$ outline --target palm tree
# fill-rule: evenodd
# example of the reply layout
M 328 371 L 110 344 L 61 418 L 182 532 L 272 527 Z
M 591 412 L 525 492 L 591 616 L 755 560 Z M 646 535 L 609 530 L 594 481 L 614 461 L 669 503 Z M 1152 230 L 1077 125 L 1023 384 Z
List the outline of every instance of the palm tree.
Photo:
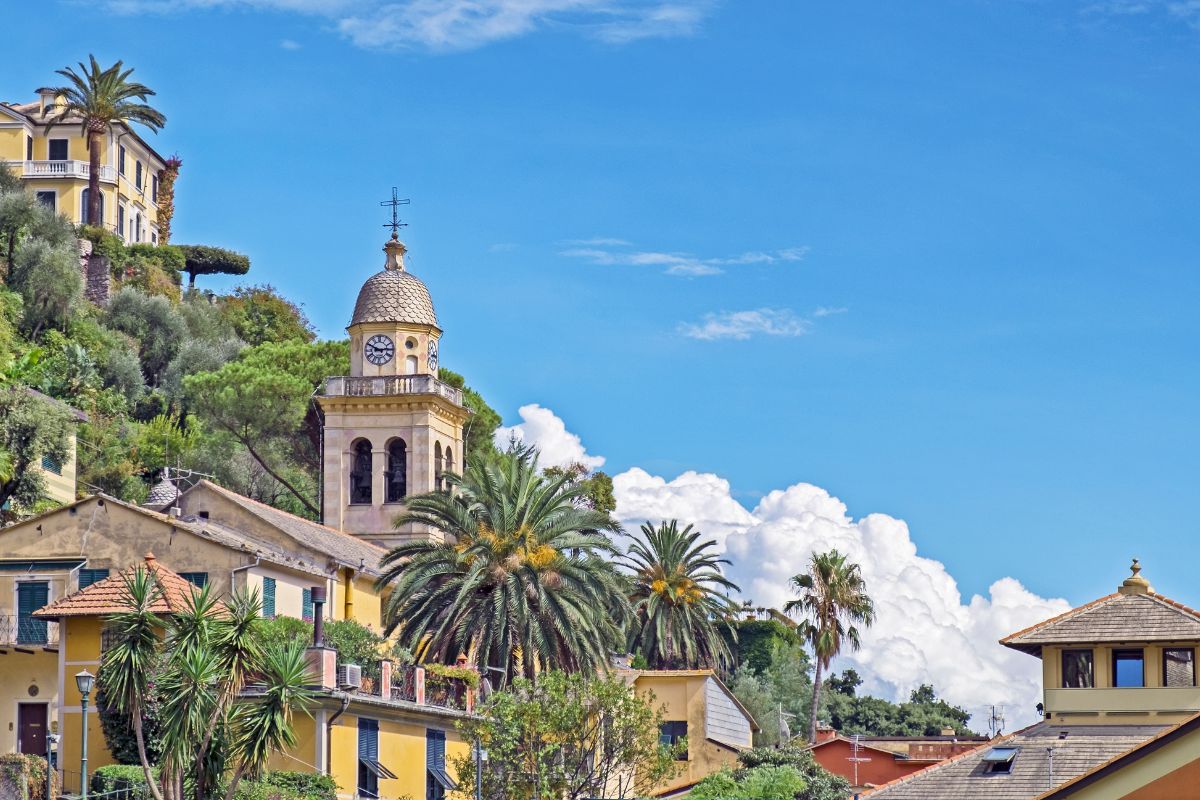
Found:
M 108 69 L 101 69 L 94 55 L 90 55 L 90 68 L 79 62 L 79 73 L 70 67 L 55 71 L 70 81 L 69 85 L 54 89 L 57 95 L 64 97 L 65 104 L 56 107 L 54 114 L 47 122 L 46 131 L 47 135 L 54 126 L 69 121 L 79 121 L 82 136 L 87 137 L 89 154 L 89 198 L 86 222 L 91 225 L 104 225 L 100 215 L 100 160 L 102 149 L 102 137 L 107 134 L 114 123 L 137 122 L 156 132 L 166 124 L 166 118 L 162 113 L 144 102 L 156 93 L 143 84 L 129 81 L 133 68 L 122 71 L 123 62 L 118 61 Z
M 847 561 L 846 556 L 834 549 L 824 553 L 813 553 L 808 572 L 791 578 L 791 586 L 798 596 L 784 606 L 784 612 L 803 616 L 799 631 L 813 649 L 815 661 L 814 682 L 809 724 L 809 741 L 815 741 L 818 709 L 823 674 L 847 642 L 854 651 L 860 647 L 860 633 L 857 625 L 869 626 L 875 621 L 874 603 L 865 591 L 866 585 L 858 564 Z
M 384 609 L 387 633 L 399 630 L 400 642 L 420 659 L 451 663 L 463 652 L 480 668 L 503 667 L 506 679 L 521 673 L 532 679 L 539 670 L 553 668 L 593 672 L 606 667 L 609 653 L 619 644 L 628 610 L 619 575 L 605 557 L 615 550 L 605 531 L 616 532 L 620 528 L 607 514 L 580 506 L 581 486 L 572 486 L 568 475 L 547 476 L 538 469 L 536 453 L 523 450 L 472 463 L 463 476 L 449 475 L 451 490 L 412 497 L 394 523 L 397 527 L 413 523 L 441 532 L 444 542 L 425 537 L 393 547 L 381 561 L 385 571 L 377 585 L 392 588 Z
M 730 660 L 729 646 L 719 626 L 724 625 L 732 636 L 737 636 L 727 619 L 736 612 L 737 605 L 721 594 L 721 590 L 738 591 L 738 587 L 721 574 L 721 565 L 732 563 L 711 551 L 717 544 L 711 539 L 700 541 L 701 533 L 690 525 L 680 531 L 676 520 L 662 522 L 657 528 L 648 523 L 641 527 L 642 540 L 633 540 L 621 562 L 632 571 L 631 601 L 635 617 L 630 634 L 630 652 L 641 654 L 653 668 L 684 668 L 715 667 Z

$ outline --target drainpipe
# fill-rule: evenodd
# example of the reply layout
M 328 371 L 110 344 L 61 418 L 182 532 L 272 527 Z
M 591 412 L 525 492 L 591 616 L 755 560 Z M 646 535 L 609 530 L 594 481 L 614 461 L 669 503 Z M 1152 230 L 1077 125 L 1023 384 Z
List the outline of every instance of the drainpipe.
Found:
M 232 593 L 235 587 L 235 579 L 237 573 L 255 568 L 261 563 L 261 557 L 256 557 L 254 563 L 231 569 L 229 590 Z
M 331 775 L 332 743 L 332 730 L 335 723 L 346 711 L 350 703 L 350 695 L 343 693 L 341 696 L 341 705 L 339 709 L 333 716 L 329 718 L 326 724 L 326 742 L 325 765 L 324 774 Z

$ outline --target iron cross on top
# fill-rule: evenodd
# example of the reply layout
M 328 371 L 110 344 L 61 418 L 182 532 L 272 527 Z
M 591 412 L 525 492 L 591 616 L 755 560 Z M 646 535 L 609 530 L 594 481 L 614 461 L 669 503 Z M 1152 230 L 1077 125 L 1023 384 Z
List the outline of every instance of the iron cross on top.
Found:
M 398 207 L 402 205 L 406 205 L 410 203 L 410 199 L 399 199 L 398 195 L 398 191 L 396 187 L 392 187 L 391 199 L 379 202 L 381 206 L 390 206 L 392 209 L 392 218 L 390 223 L 384 223 L 383 227 L 388 227 L 392 229 L 392 239 L 398 239 L 398 230 L 403 227 L 407 227 L 407 223 L 401 222 L 398 216 Z

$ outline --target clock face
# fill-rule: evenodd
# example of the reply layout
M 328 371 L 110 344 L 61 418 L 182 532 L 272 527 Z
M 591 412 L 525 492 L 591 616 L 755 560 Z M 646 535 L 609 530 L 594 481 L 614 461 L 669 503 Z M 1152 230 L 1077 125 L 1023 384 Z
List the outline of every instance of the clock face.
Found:
M 434 372 L 437 372 L 438 360 L 437 340 L 430 339 L 428 346 L 428 358 L 427 358 L 429 369 Z
M 395 348 L 391 339 L 384 335 L 378 334 L 369 338 L 364 346 L 364 356 L 371 363 L 378 366 L 388 363 L 394 356 Z

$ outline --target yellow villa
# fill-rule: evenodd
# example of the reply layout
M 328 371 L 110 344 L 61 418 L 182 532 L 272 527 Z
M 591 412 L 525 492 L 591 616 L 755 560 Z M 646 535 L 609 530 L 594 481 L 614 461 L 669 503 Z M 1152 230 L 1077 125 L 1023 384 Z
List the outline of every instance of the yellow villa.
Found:
M 864 794 L 872 800 L 950 800 L 956 798 L 1019 800 L 1160 800 L 1198 796 L 1194 787 L 1200 783 L 1200 689 L 1197 684 L 1196 657 L 1200 644 L 1200 612 L 1154 592 L 1135 559 L 1131 576 L 1109 595 L 1002 639 L 1001 644 L 1041 659 L 1044 679 L 1041 722 Z
M 41 88 L 35 101 L 21 103 L 0 103 L 0 160 L 16 173 L 39 201 L 78 224 L 86 220 L 90 167 L 87 140 L 80 135 L 79 121 L 70 119 L 55 125 L 47 134 L 46 123 L 61 100 L 51 88 Z M 167 161 L 130 126 L 117 122 L 104 138 L 100 162 L 100 187 L 103 227 L 118 234 L 128 243 L 142 242 L 157 244 L 160 239 L 159 188 L 162 171 L 167 168 Z

